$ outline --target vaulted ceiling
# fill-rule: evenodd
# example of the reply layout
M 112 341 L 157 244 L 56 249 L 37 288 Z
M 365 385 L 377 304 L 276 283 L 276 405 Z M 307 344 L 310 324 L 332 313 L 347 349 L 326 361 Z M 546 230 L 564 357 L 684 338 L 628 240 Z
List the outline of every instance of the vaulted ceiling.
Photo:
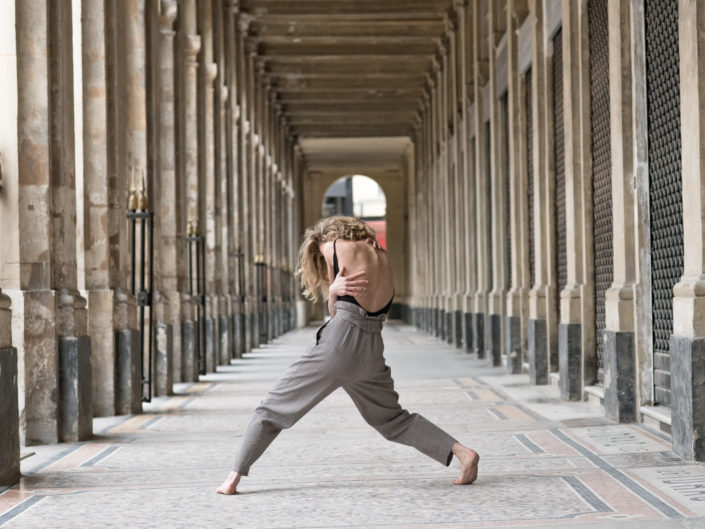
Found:
M 242 0 L 240 9 L 250 17 L 249 38 L 256 42 L 260 71 L 271 81 L 294 135 L 303 138 L 339 138 L 393 136 L 410 136 L 432 65 L 445 32 L 445 20 L 454 0 Z

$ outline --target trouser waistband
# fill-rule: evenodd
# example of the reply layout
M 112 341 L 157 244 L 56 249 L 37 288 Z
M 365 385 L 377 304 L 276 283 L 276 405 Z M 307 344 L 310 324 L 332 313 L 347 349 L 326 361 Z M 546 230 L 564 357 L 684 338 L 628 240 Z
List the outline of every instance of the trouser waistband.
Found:
M 366 310 L 359 306 L 350 302 L 338 300 L 334 305 L 336 309 L 335 317 L 345 320 L 369 332 L 376 332 L 381 331 L 384 322 L 387 318 L 387 314 L 369 315 Z

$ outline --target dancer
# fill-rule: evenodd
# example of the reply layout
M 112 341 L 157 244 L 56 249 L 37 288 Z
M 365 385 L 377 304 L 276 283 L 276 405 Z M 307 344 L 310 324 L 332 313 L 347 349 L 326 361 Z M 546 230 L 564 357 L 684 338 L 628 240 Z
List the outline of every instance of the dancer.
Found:
M 346 391 L 365 420 L 388 440 L 411 446 L 448 467 L 454 454 L 460 461 L 461 471 L 453 484 L 469 484 L 476 480 L 480 456 L 419 414 L 408 412 L 399 405 L 390 369 L 385 363 L 381 330 L 394 296 L 394 282 L 389 256 L 377 241 L 373 229 L 360 220 L 352 217 L 337 216 L 322 219 L 306 231 L 299 252 L 299 266 L 294 274 L 301 277 L 305 296 L 316 302 L 319 292 L 328 287 L 328 306 L 332 317 L 316 331 L 314 342 L 304 355 L 295 362 L 256 409 L 243 436 L 231 473 L 216 491 L 222 494 L 234 494 L 242 476 L 247 476 L 251 465 L 258 459 L 281 430 L 292 426 L 319 402 L 340 386 Z

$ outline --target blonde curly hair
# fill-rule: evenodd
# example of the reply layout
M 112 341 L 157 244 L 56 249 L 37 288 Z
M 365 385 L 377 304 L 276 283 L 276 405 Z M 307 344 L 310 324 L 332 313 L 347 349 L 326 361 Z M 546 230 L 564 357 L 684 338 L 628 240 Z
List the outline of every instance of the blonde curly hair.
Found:
M 305 231 L 303 239 L 298 252 L 298 265 L 295 271 L 295 276 L 300 276 L 303 287 L 303 294 L 306 298 L 315 302 L 319 300 L 319 294 L 325 297 L 327 289 L 330 285 L 325 258 L 318 247 L 323 243 L 337 239 L 352 241 L 364 240 L 368 238 L 376 239 L 376 233 L 368 224 L 357 218 L 345 216 L 333 216 L 321 219 Z

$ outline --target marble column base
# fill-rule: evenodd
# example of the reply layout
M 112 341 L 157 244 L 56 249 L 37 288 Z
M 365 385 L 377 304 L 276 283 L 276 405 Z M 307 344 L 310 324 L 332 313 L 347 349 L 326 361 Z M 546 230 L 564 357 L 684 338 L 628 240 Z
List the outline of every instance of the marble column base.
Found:
M 463 336 L 463 341 L 464 351 L 467 353 L 471 353 L 473 350 L 473 342 L 474 338 L 473 333 L 473 329 L 474 315 L 471 313 L 463 313 L 463 326 L 462 330 Z
M 251 313 L 244 312 L 242 316 L 243 331 L 242 332 L 243 340 L 243 344 L 242 353 L 249 352 L 252 348 L 252 330 L 253 326 L 252 317 Z
M 694 338 L 672 335 L 670 341 L 670 359 L 672 400 L 671 405 L 671 429 L 673 448 L 676 453 L 689 460 L 705 461 L 705 337 Z
M 228 315 L 221 315 L 219 318 L 219 358 L 218 365 L 229 365 L 231 351 L 232 349 L 230 344 L 232 336 L 231 319 Z
M 454 311 L 446 311 L 444 321 L 445 325 L 444 338 L 447 343 L 452 344 L 454 340 L 455 332 L 455 326 Z
M 182 378 L 183 382 L 197 382 L 199 377 L 199 359 L 198 355 L 199 349 L 199 339 L 200 339 L 198 326 L 194 320 L 183 320 L 182 325 L 182 333 L 183 367 Z
M 92 399 L 91 340 L 86 336 L 79 337 L 60 337 L 59 342 L 59 349 L 60 429 L 60 439 L 64 442 L 75 442 L 90 439 L 92 435 L 92 422 L 93 418 Z
M 583 387 L 582 374 L 581 328 L 579 323 L 572 323 L 570 324 L 560 324 L 558 329 L 559 341 L 559 368 L 560 380 L 559 385 L 561 393 L 561 398 L 565 400 L 582 400 Z
M 259 314 L 259 344 L 265 344 L 269 342 L 269 315 L 266 309 L 263 308 Z
M 251 349 L 259 348 L 260 340 L 260 315 L 258 311 L 253 311 L 250 315 L 250 340 L 249 345 Z
M 456 310 L 454 313 L 454 338 L 453 342 L 456 348 L 461 348 L 463 345 L 463 312 L 460 310 Z
M 130 329 L 116 330 L 116 349 L 117 365 L 116 388 L 116 413 L 120 415 L 142 413 L 142 391 L 140 361 L 140 332 Z
M 474 329 L 473 333 L 474 337 L 474 344 L 473 349 L 478 359 L 484 359 L 486 354 L 485 347 L 485 318 L 484 313 L 475 313 Z
M 232 358 L 241 358 L 244 351 L 245 336 L 244 335 L 245 330 L 244 325 L 244 315 L 240 312 L 236 311 L 232 316 L 232 328 L 233 332 L 232 339 Z
M 155 358 L 155 368 L 153 390 L 155 396 L 168 396 L 173 395 L 173 381 L 174 377 L 173 368 L 173 364 L 171 360 L 173 353 L 173 328 L 171 324 L 157 323 L 155 330 L 155 346 L 154 350 Z
M 547 322 L 545 319 L 529 319 L 528 324 L 528 349 L 529 375 L 530 383 L 536 385 L 545 385 L 549 383 L 549 375 L 550 371 L 548 349 Z
M 18 356 L 16 348 L 0 348 L 0 401 L 2 405 L 0 409 L 0 486 L 11 486 L 20 480 L 20 447 L 18 401 Z
M 489 317 L 489 334 L 488 355 L 488 359 L 491 365 L 495 367 L 500 366 L 502 359 L 502 326 L 501 315 L 497 314 L 491 314 Z
M 214 373 L 217 365 L 216 330 L 215 320 L 211 318 L 205 318 L 205 348 L 206 370 L 207 373 Z
M 634 345 L 634 332 L 617 332 L 605 329 L 604 334 L 604 406 L 607 417 L 621 423 L 635 421 L 637 414 L 636 389 L 636 369 Z
M 505 336 L 506 350 L 506 362 L 507 372 L 511 374 L 520 374 L 522 370 L 521 332 L 521 318 L 518 316 L 508 316 L 506 319 Z

